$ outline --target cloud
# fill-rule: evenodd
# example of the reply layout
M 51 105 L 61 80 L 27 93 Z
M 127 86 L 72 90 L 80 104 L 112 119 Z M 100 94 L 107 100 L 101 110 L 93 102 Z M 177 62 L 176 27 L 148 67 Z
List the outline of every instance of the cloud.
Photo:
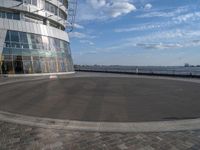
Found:
M 168 44 L 164 43 L 137 43 L 136 45 L 137 47 L 141 47 L 147 49 L 167 49 L 174 48 L 178 48 L 182 47 L 182 45 L 178 43 L 174 43 L 176 44 L 172 43 Z
M 172 9 L 164 10 L 159 10 L 150 12 L 140 15 L 136 16 L 139 18 L 145 18 L 160 17 L 174 17 L 185 12 L 187 12 L 189 8 L 187 7 L 180 7 L 178 8 L 174 9 L 176 10 Z
M 107 2 L 105 1 L 107 0 L 87 0 L 87 3 L 91 5 L 94 9 L 98 9 L 105 6 Z
M 94 20 L 96 19 L 101 20 L 105 19 L 114 18 L 118 17 L 122 15 L 125 15 L 137 9 L 136 8 L 130 1 L 131 0 L 86 0 L 86 2 L 81 2 L 83 3 L 79 4 L 78 13 L 78 20 L 82 21 L 84 20 L 88 21 L 89 20 Z
M 73 52 L 73 55 L 77 57 L 78 56 L 79 57 L 80 56 L 93 54 L 97 54 L 98 52 L 99 51 L 92 50 L 88 50 L 86 51 L 77 51 Z
M 137 47 L 141 47 L 147 49 L 170 49 L 177 48 L 192 47 L 190 46 L 195 47 L 200 45 L 200 40 L 196 39 L 198 40 L 191 40 L 193 41 L 189 40 L 184 41 L 186 42 L 174 43 L 137 43 L 136 45 Z
M 119 2 L 115 2 L 115 3 L 107 5 L 107 9 L 106 11 L 111 17 L 115 18 L 124 14 L 127 14 L 131 12 L 132 11 L 136 10 L 136 7 L 130 3 L 126 2 L 121 2 L 123 3 Z
M 114 30 L 116 32 L 120 32 L 118 33 L 122 32 L 126 32 L 139 31 L 147 30 L 160 28 L 161 27 L 166 26 L 166 24 L 139 24 L 141 25 L 137 25 L 132 27 L 123 28 L 119 28 Z
M 170 41 L 168 42 L 176 40 L 182 41 L 180 40 L 190 39 L 194 37 L 200 37 L 200 31 L 193 30 L 179 29 L 170 29 L 172 30 L 158 31 L 147 34 L 142 35 L 132 38 L 128 38 L 127 41 L 132 42 L 137 42 L 141 43 L 141 41 L 143 41 L 142 43 L 146 41 L 150 42 L 151 43 L 157 41 L 163 42 L 164 41 Z
M 149 3 L 145 5 L 144 8 L 146 10 L 148 10 L 152 8 L 152 4 Z
M 84 44 L 93 45 L 95 44 L 91 41 L 89 40 L 80 40 L 80 43 Z
M 70 38 L 77 38 L 81 39 L 86 38 L 86 34 L 79 32 L 73 32 L 69 33 Z
M 96 38 L 96 36 L 94 36 L 80 32 L 70 32 L 69 35 L 70 38 L 74 39 L 78 39 L 80 43 L 90 45 L 91 46 L 95 44 L 90 40 Z
M 189 13 L 175 17 L 173 19 L 175 22 L 180 23 L 191 21 L 193 21 L 200 20 L 200 12 L 192 12 L 194 13 Z
M 83 26 L 79 24 L 75 23 L 74 26 L 76 29 L 84 29 L 84 26 Z
M 117 43 L 115 43 L 112 45 L 103 49 L 105 53 L 110 53 L 112 52 L 124 50 L 132 48 L 132 49 L 136 49 L 140 48 L 145 49 L 162 49 L 160 50 L 169 49 L 175 49 L 192 47 L 196 47 L 200 46 L 200 30 L 177 29 L 171 29 L 173 30 L 160 31 L 142 35 L 136 37 L 124 39 Z

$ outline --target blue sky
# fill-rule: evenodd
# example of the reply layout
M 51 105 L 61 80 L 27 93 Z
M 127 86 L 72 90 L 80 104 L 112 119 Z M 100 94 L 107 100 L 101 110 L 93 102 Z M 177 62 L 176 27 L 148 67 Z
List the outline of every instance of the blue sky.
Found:
M 70 32 L 70 39 L 73 58 L 75 64 L 86 64 L 91 65 L 95 64 L 104 65 L 163 65 L 167 66 L 178 65 L 184 65 L 184 63 L 188 63 L 196 65 L 200 63 L 200 0 L 78 0 L 78 7 L 75 28 L 71 34 Z

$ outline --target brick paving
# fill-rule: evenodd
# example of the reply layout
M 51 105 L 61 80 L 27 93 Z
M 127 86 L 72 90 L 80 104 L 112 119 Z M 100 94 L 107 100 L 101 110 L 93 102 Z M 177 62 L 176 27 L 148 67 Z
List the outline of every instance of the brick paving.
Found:
M 16 150 L 200 150 L 200 130 L 194 131 L 165 132 L 151 133 L 107 133 L 89 132 L 71 131 L 63 130 L 47 129 L 27 126 L 9 123 L 3 122 L 0 121 L 0 150 L 7 150 L 11 149 Z

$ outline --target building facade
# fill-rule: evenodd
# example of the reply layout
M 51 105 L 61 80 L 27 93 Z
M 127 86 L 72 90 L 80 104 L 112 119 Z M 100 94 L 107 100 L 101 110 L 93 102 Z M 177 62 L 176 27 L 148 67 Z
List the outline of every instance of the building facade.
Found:
M 68 0 L 0 0 L 0 74 L 33 74 L 56 73 L 70 73 L 74 72 L 73 63 L 70 49 L 69 38 L 66 29 L 68 13 Z

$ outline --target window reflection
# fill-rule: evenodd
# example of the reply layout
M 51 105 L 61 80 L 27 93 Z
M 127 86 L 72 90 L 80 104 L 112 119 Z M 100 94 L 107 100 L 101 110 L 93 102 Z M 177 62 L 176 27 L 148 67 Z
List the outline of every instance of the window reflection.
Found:
M 41 73 L 47 73 L 73 71 L 73 66 L 72 59 L 70 54 L 69 43 L 65 41 L 58 39 L 50 37 L 33 34 L 21 32 L 13 31 L 7 31 L 7 35 L 6 35 L 4 47 L 0 62 L 1 68 L 0 66 L 1 73 L 6 74 L 14 74 L 12 73 L 20 74 Z

